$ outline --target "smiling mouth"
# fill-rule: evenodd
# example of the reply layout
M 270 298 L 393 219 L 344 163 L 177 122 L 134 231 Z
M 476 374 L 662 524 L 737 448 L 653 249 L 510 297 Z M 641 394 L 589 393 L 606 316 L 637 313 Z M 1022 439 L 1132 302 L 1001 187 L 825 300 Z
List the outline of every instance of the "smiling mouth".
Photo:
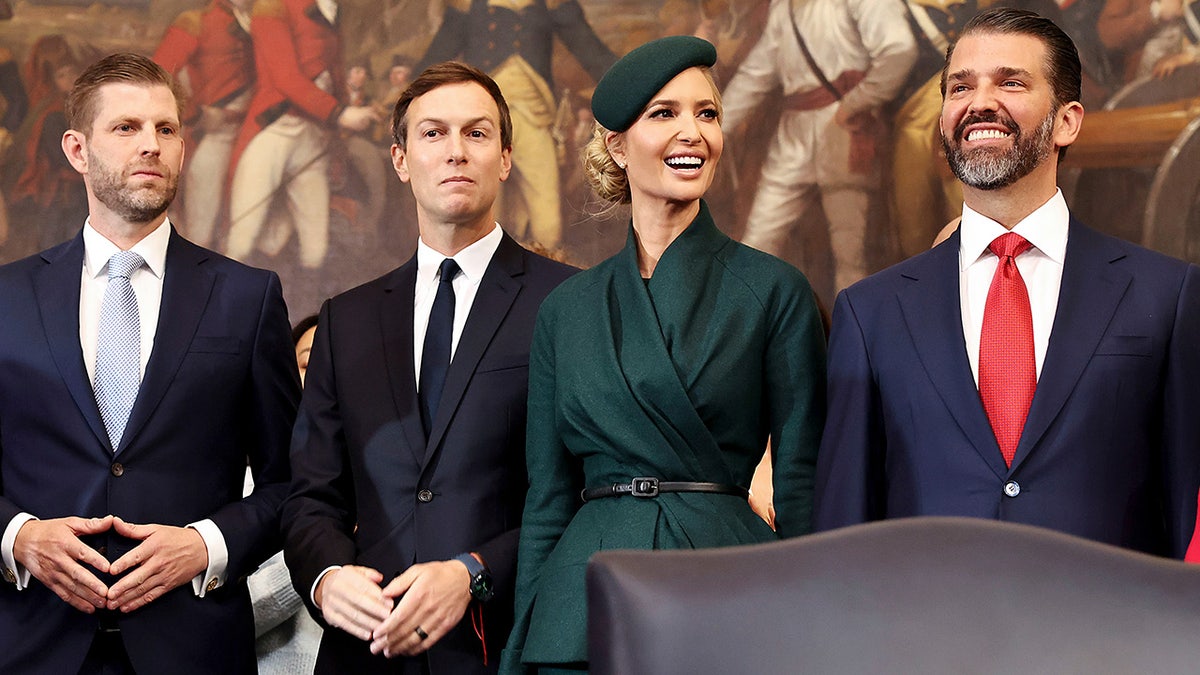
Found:
M 980 130 L 974 130 L 968 133 L 966 137 L 966 141 L 975 141 L 1010 138 L 1011 134 L 997 129 L 982 129 Z
M 696 170 L 701 168 L 705 162 L 703 158 L 695 156 L 678 156 L 676 157 L 670 157 L 665 160 L 665 164 L 672 169 L 687 170 Z

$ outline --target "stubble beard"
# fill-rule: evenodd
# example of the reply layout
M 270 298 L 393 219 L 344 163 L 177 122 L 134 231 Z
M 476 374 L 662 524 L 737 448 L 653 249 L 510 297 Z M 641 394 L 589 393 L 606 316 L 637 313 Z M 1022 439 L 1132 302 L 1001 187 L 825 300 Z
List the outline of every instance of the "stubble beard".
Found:
M 994 190 L 1007 187 L 1029 174 L 1043 162 L 1054 150 L 1052 139 L 1055 116 L 1053 109 L 1043 120 L 1032 135 L 1026 136 L 1014 121 L 994 113 L 966 116 L 954 130 L 954 146 L 943 134 L 941 138 L 943 148 L 951 170 L 958 179 L 968 186 L 982 190 Z M 1004 125 L 1012 135 L 1013 143 L 1008 149 L 981 148 L 965 151 L 961 147 L 966 126 L 977 123 L 994 123 Z
M 178 175 L 171 172 L 162 162 L 155 160 L 152 166 L 163 174 L 166 184 L 162 187 L 145 186 L 132 189 L 128 184 L 128 177 L 121 171 L 102 161 L 89 149 L 89 169 L 88 174 L 93 194 L 99 201 L 124 220 L 131 223 L 148 223 L 164 213 L 177 195 Z

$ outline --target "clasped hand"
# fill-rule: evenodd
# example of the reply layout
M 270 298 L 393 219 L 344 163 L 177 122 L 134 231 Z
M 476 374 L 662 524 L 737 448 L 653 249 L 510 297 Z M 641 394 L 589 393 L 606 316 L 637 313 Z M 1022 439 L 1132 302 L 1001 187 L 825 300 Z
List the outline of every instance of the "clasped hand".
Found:
M 87 519 L 76 517 L 28 521 L 19 530 L 14 542 L 14 558 L 37 579 L 74 608 L 89 614 L 100 608 L 130 612 L 158 599 L 167 592 L 189 581 L 207 568 L 207 550 L 200 534 L 194 529 L 161 525 L 128 523 L 117 517 L 109 516 Z M 124 537 L 140 541 L 138 545 L 112 563 L 81 540 L 82 536 L 99 534 L 111 530 Z M 120 578 L 112 587 L 105 586 L 89 568 Z
M 345 566 L 327 573 L 318 584 L 314 597 L 327 623 L 369 643 L 371 652 L 389 657 L 418 655 L 431 647 L 462 620 L 470 601 L 469 574 L 465 565 L 454 560 L 415 564 L 383 587 L 383 574 L 371 568 L 358 566 Z

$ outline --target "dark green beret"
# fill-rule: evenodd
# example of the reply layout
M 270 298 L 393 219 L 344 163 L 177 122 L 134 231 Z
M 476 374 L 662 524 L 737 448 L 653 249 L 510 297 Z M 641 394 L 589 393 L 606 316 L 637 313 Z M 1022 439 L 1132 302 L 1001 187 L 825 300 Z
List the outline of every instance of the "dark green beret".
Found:
M 592 96 L 592 111 L 595 118 L 606 129 L 620 132 L 628 129 L 656 93 L 678 74 L 694 66 L 714 66 L 717 56 L 715 47 L 707 41 L 693 36 L 671 36 L 651 41 L 636 48 L 617 61 L 600 80 Z

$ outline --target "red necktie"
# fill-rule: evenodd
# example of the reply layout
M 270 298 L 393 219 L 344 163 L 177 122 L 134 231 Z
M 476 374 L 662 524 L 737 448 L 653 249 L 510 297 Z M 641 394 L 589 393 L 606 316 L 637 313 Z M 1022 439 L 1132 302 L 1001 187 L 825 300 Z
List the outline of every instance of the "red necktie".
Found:
M 979 359 L 979 387 L 981 399 L 1006 464 L 1011 466 L 1036 388 L 1036 371 L 1031 311 L 1028 292 L 1014 259 L 1032 245 L 1018 234 L 1008 233 L 996 238 L 989 247 L 999 260 L 988 294 L 983 317 Z

